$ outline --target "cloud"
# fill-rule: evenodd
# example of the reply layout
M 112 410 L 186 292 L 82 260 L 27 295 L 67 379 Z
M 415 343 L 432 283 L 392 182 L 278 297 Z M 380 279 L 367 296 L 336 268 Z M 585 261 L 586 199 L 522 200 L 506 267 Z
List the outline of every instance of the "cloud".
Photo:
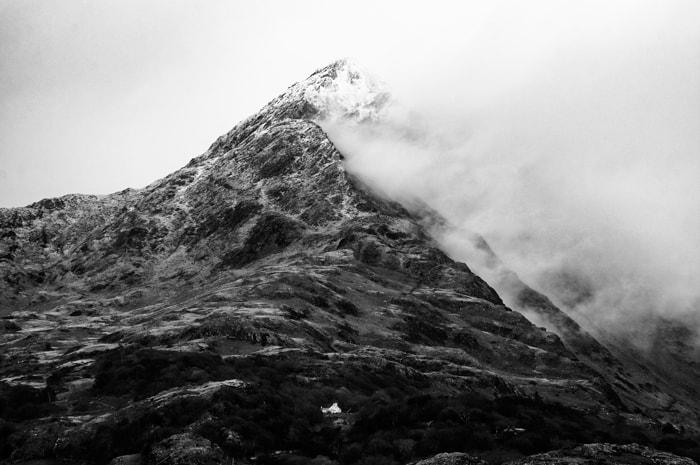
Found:
M 698 308 L 700 163 L 700 3 L 694 0 L 488 1 L 359 1 L 342 5 L 323 1 L 243 3 L 221 2 L 95 2 L 72 0 L 58 7 L 46 2 L 0 2 L 0 84 L 0 152 L 7 177 L 0 187 L 0 205 L 25 205 L 42 197 L 73 192 L 102 193 L 145 184 L 177 168 L 207 148 L 212 139 L 264 104 L 277 91 L 335 58 L 351 55 L 386 80 L 397 100 L 412 111 L 395 108 L 379 127 L 325 125 L 333 139 L 346 154 L 350 168 L 394 197 L 423 197 L 456 226 L 443 240 L 450 253 L 486 275 L 479 252 L 465 238 L 472 232 L 484 235 L 499 256 L 526 281 L 604 326 L 651 314 L 690 318 Z
M 394 198 L 420 197 L 437 209 L 456 227 L 442 241 L 453 256 L 488 274 L 467 237 L 471 232 L 483 235 L 503 261 L 527 282 L 550 296 L 588 325 L 634 331 L 650 317 L 660 316 L 700 322 L 700 186 L 700 34 L 691 18 L 700 19 L 700 7 L 687 1 L 664 5 L 639 2 L 592 3 L 578 8 L 540 1 L 534 8 L 522 6 L 504 15 L 491 15 L 492 22 L 470 34 L 464 46 L 437 51 L 420 67 L 404 64 L 385 64 L 380 71 L 408 111 L 392 109 L 382 122 L 370 126 L 326 121 L 323 126 L 348 159 L 348 167 Z

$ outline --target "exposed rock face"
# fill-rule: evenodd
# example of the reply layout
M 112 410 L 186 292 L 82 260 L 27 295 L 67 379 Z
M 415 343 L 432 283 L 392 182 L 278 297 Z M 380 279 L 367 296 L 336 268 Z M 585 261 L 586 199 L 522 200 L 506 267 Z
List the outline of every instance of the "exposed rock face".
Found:
M 699 375 L 696 351 L 690 350 L 694 336 L 689 330 L 667 321 L 649 321 L 651 341 L 652 350 L 641 352 L 633 347 L 629 341 L 622 341 L 613 334 L 607 334 L 601 339 L 604 345 L 578 325 L 572 318 L 555 306 L 549 298 L 529 287 L 500 261 L 483 238 L 475 237 L 474 244 L 487 256 L 486 265 L 491 269 L 495 286 L 510 290 L 512 303 L 532 321 L 546 327 L 560 336 L 567 347 L 574 352 L 579 360 L 597 371 L 614 390 L 606 389 L 610 401 L 628 411 L 643 411 L 665 421 L 698 424 L 698 415 L 695 400 L 700 392 L 698 386 Z
M 623 445 L 601 444 L 588 444 L 573 448 L 550 452 L 533 456 L 513 462 L 509 462 L 509 465 L 624 465 L 630 464 L 641 465 L 696 465 L 693 460 L 668 453 L 662 452 L 634 444 Z
M 224 455 L 221 449 L 217 445 L 202 437 L 189 433 L 184 433 L 171 436 L 155 445 L 148 454 L 148 464 L 177 465 L 219 465 L 225 463 Z
M 596 354 L 608 354 L 592 337 L 579 346 L 530 323 L 524 316 L 507 308 L 495 290 L 463 264 L 455 262 L 439 249 L 424 225 L 427 211 L 409 211 L 400 204 L 377 196 L 343 168 L 343 157 L 313 118 L 332 116 L 370 122 L 380 114 L 388 95 L 344 61 L 319 70 L 231 130 L 187 166 L 141 190 L 128 190 L 103 197 L 71 195 L 0 212 L 0 458 L 16 461 L 53 458 L 105 463 L 116 457 L 150 452 L 148 460 L 159 462 L 161 451 L 188 449 L 177 444 L 211 444 L 201 460 L 258 458 L 262 463 L 341 462 L 405 463 L 446 450 L 479 451 L 501 449 L 520 455 L 547 450 L 563 444 L 643 437 L 647 444 L 682 444 L 693 425 L 684 418 L 684 431 L 670 432 L 652 409 L 632 411 L 630 400 L 643 388 L 612 385 L 619 363 L 602 364 Z M 343 413 L 324 416 L 320 408 L 337 401 Z
M 442 453 L 432 457 L 418 462 L 414 465 L 488 465 L 487 462 L 471 455 L 463 453 Z

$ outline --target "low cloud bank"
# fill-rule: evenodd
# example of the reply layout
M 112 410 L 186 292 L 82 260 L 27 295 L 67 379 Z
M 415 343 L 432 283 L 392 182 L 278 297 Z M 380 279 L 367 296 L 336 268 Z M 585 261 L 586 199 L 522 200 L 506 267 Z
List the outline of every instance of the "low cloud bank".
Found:
M 474 233 L 483 236 L 508 268 L 571 312 L 585 326 L 635 335 L 656 316 L 700 324 L 700 32 L 680 15 L 675 22 L 662 15 L 658 22 L 649 17 L 643 24 L 588 41 L 580 35 L 563 35 L 561 43 L 537 56 L 536 65 L 519 72 L 504 65 L 496 68 L 475 58 L 467 64 L 457 59 L 431 62 L 435 76 L 396 67 L 382 70 L 400 103 L 387 109 L 382 120 L 369 123 L 326 121 L 321 124 L 347 158 L 348 168 L 388 195 L 402 200 L 418 197 L 437 209 L 454 227 L 441 238 L 442 244 L 455 259 L 463 260 L 487 278 L 497 276 L 470 238 Z M 483 73 L 500 71 L 511 74 L 495 76 L 490 84 Z M 683 11 L 679 2 L 672 14 Z

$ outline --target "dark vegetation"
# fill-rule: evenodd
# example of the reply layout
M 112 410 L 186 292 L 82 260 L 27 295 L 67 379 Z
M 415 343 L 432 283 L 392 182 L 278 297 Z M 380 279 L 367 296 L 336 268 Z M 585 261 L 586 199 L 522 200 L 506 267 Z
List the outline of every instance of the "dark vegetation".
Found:
M 259 175 L 261 179 L 271 178 L 281 176 L 292 171 L 293 163 L 301 154 L 301 150 L 294 147 L 287 147 L 286 150 L 275 150 L 262 164 L 259 169 Z
M 210 213 L 208 216 L 197 221 L 196 226 L 191 226 L 186 229 L 183 235 L 191 242 L 195 242 L 219 232 L 223 234 L 236 230 L 239 226 L 247 221 L 260 211 L 261 207 L 258 203 L 252 201 L 242 200 L 232 207 L 227 205 L 223 210 Z
M 140 249 L 150 232 L 148 228 L 143 226 L 134 226 L 134 227 L 120 231 L 115 240 L 114 247 L 119 250 L 124 249 Z
M 297 213 L 299 210 L 299 206 L 300 200 L 297 192 L 292 186 L 279 182 L 271 185 L 268 189 L 267 196 L 279 204 L 282 208 L 291 213 Z
M 20 423 L 57 413 L 62 410 L 54 404 L 55 394 L 51 388 L 37 389 L 26 385 L 14 386 L 0 382 L 0 461 L 9 456 L 13 449 L 9 439 L 18 429 Z
M 205 352 L 175 352 L 143 348 L 145 349 L 127 349 L 116 349 L 99 358 L 95 366 L 95 382 L 93 388 L 96 394 L 118 395 L 127 395 L 135 400 L 142 399 L 164 390 L 189 384 L 196 384 L 233 377 L 234 372 L 223 361 L 218 355 Z
M 263 327 L 256 326 L 255 322 L 248 321 L 237 318 L 223 315 L 225 316 L 213 316 L 205 320 L 202 324 L 188 328 L 178 336 L 185 339 L 196 339 L 204 337 L 223 336 L 228 340 L 247 341 L 255 344 L 266 345 L 272 344 L 277 345 L 284 344 L 283 340 L 284 336 L 280 334 Z M 164 338 L 160 342 L 169 343 L 168 338 Z
M 282 250 L 301 237 L 301 227 L 298 222 L 282 215 L 267 213 L 261 216 L 250 232 L 243 246 L 228 253 L 222 257 L 221 266 L 237 268 L 245 266 L 255 260 Z
M 142 399 L 167 389 L 225 379 L 240 379 L 247 384 L 242 388 L 222 387 L 210 397 L 177 397 L 161 408 L 144 406 L 137 414 L 117 416 L 114 422 L 100 427 L 81 443 L 66 444 L 52 452 L 60 458 L 106 462 L 116 455 L 145 452 L 149 446 L 193 424 L 194 432 L 219 445 L 228 456 L 236 458 L 256 456 L 260 464 L 285 464 L 306 463 L 321 455 L 338 464 L 403 463 L 444 451 L 464 451 L 483 456 L 496 463 L 515 457 L 590 442 L 639 443 L 700 459 L 699 438 L 688 438 L 671 428 L 652 431 L 625 424 L 621 418 L 609 420 L 540 399 L 506 396 L 493 399 L 469 390 L 453 397 L 431 391 L 431 380 L 420 373 L 374 359 L 338 362 L 320 355 L 298 353 L 277 357 L 253 356 L 224 360 L 211 352 L 187 353 L 148 349 L 120 349 L 100 356 L 94 366 L 96 381 L 93 389 L 84 394 L 96 399 L 115 396 L 131 400 Z M 20 441 L 13 433 L 18 422 L 52 413 L 51 395 L 44 391 L 2 387 L 1 391 L 0 452 L 5 459 Z M 338 402 L 344 413 L 324 416 L 319 408 Z
M 55 405 L 51 403 L 55 398 L 55 393 L 49 388 L 39 389 L 24 385 L 12 386 L 5 383 L 0 383 L 0 419 L 11 421 L 22 421 L 42 417 L 58 411 L 59 409 Z

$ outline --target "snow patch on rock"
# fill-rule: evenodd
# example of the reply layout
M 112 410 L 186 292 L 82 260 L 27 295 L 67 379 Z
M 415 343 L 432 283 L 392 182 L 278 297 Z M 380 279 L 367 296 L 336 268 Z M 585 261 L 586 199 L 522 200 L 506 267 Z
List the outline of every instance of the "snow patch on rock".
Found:
M 389 97 L 384 84 L 378 81 L 359 68 L 356 63 L 348 59 L 342 59 L 316 72 L 305 82 L 306 88 L 304 92 L 305 99 L 319 111 L 319 118 L 335 119 L 346 118 L 360 122 L 376 120 Z

